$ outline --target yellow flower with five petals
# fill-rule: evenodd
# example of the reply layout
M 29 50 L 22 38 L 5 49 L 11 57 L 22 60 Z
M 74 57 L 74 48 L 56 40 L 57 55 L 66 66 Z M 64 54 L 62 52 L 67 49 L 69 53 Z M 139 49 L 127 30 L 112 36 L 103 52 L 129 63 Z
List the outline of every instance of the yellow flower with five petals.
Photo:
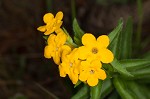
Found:
M 45 47 L 44 52 L 44 54 L 45 58 L 49 58 L 53 57 L 54 62 L 59 65 L 61 56 L 62 56 L 63 48 L 68 45 L 64 45 L 66 41 L 67 37 L 67 35 L 63 32 L 58 33 L 60 34 L 54 35 L 56 34 L 51 34 L 48 38 L 47 43 L 49 44 Z
M 83 60 L 87 60 L 86 59 L 90 61 L 94 60 L 98 60 L 104 63 L 109 63 L 113 61 L 114 57 L 112 52 L 108 49 L 107 48 L 109 44 L 109 37 L 106 35 L 99 36 L 97 39 L 94 37 L 95 36 L 89 33 L 87 33 L 83 35 L 82 38 L 82 42 L 83 46 L 79 47 L 79 59 Z
M 37 30 L 42 31 L 40 32 L 44 32 L 45 35 L 48 35 L 54 32 L 55 31 L 56 31 L 61 28 L 59 27 L 61 26 L 63 22 L 61 21 L 63 17 L 63 13 L 60 11 L 56 14 L 55 18 L 54 15 L 52 13 L 48 13 L 43 16 L 43 20 L 46 25 L 38 27 Z
M 60 76 L 62 77 L 66 77 L 67 74 L 71 80 L 73 84 L 76 84 L 78 80 L 79 70 L 80 66 L 80 62 L 82 61 L 78 60 L 76 54 L 77 56 L 77 50 L 79 49 L 75 48 L 75 50 L 74 48 L 72 52 L 71 50 L 71 53 L 67 55 L 65 56 L 67 57 L 63 57 L 62 62 L 59 66 Z
M 100 69 L 102 65 L 98 60 L 95 60 L 91 62 L 87 61 L 82 61 L 81 64 L 81 72 L 80 70 L 79 80 L 84 81 L 82 82 L 87 82 L 89 86 L 94 86 L 98 84 L 99 79 L 104 80 L 106 78 L 106 74 L 104 70 Z

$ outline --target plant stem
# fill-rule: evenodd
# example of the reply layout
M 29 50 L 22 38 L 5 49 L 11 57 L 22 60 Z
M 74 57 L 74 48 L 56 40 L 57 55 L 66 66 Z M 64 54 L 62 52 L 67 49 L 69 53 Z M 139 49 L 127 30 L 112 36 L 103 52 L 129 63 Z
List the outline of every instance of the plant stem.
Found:
M 46 8 L 47 12 L 52 12 L 52 0 L 46 0 Z
M 71 8 L 72 18 L 72 22 L 76 16 L 76 9 L 75 0 L 71 0 Z
M 136 41 L 136 45 L 139 50 L 141 43 L 140 45 L 141 39 L 142 26 L 143 18 L 143 13 L 142 9 L 143 11 L 142 4 L 142 0 L 137 0 L 137 8 L 138 16 L 139 22 L 138 20 L 137 30 Z

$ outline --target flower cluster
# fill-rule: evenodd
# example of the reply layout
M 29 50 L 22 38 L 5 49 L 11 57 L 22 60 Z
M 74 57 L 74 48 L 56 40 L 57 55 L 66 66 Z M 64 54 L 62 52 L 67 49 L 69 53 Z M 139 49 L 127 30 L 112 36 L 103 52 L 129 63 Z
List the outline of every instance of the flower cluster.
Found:
M 109 39 L 107 35 L 104 35 L 100 36 L 96 39 L 93 35 L 89 33 L 85 33 L 82 37 L 82 41 L 81 39 L 83 45 L 78 47 L 73 46 L 73 44 L 71 45 L 67 42 L 71 37 L 60 28 L 62 24 L 63 13 L 62 12 L 58 12 L 56 15 L 55 19 L 53 15 L 54 14 L 49 13 L 45 14 L 43 18 L 43 19 L 46 24 L 47 25 L 41 26 L 38 29 L 38 30 L 44 32 L 45 35 L 49 35 L 48 39 L 47 40 L 47 44 L 44 50 L 44 56 L 47 58 L 53 58 L 54 61 L 58 66 L 61 78 L 62 77 L 66 77 L 67 74 L 71 80 L 73 84 L 76 84 L 79 80 L 83 82 L 89 84 L 87 85 L 93 86 L 97 85 L 99 80 L 103 80 L 106 78 L 106 74 L 104 70 L 102 68 L 102 63 L 108 63 L 112 62 L 114 57 L 112 52 L 109 50 L 107 48 L 109 44 Z

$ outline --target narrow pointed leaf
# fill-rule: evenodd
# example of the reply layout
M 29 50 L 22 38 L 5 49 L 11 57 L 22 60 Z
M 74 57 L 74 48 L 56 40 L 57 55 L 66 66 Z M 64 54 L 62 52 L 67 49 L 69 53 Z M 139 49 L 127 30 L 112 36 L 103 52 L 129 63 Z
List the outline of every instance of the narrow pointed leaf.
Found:
M 89 99 L 101 99 L 100 96 L 101 91 L 102 87 L 103 81 L 99 80 L 99 82 L 96 86 L 92 87 L 91 86 L 90 94 L 91 98 Z
M 123 99 L 135 99 L 135 97 L 131 94 L 126 86 L 124 81 L 123 80 L 123 79 L 118 78 L 120 77 L 116 77 L 113 79 L 113 83 L 118 93 L 119 93 L 122 98 Z
M 67 35 L 67 39 L 66 44 L 74 47 L 78 47 L 73 41 L 71 37 L 65 28 L 63 28 L 64 33 Z
M 89 86 L 85 84 L 73 97 L 70 98 L 72 99 L 88 99 L 89 95 Z
M 120 44 L 121 42 L 120 49 L 120 58 L 123 59 L 127 59 L 131 58 L 132 44 L 132 40 L 133 26 L 132 18 L 130 16 L 127 21 L 127 23 L 121 34 L 121 39 Z
M 84 34 L 84 32 L 80 27 L 78 24 L 77 20 L 75 19 L 74 18 L 73 24 L 74 38 L 75 43 L 78 45 L 82 45 L 81 39 Z
M 140 69 L 132 72 L 132 74 L 135 76 L 132 78 L 136 79 L 134 78 L 141 79 L 147 77 L 149 77 L 150 73 L 150 67 L 148 67 L 146 68 Z
M 112 92 L 113 88 L 112 84 L 110 79 L 106 79 L 106 81 L 105 79 L 102 85 L 101 93 L 101 97 L 102 99 L 106 97 L 106 96 Z
M 78 81 L 75 85 L 74 88 L 75 88 L 82 83 L 79 79 Z
M 147 99 L 147 98 L 146 94 L 150 94 L 148 93 L 144 93 L 143 90 L 142 86 L 133 81 L 128 82 L 130 81 L 128 81 L 127 85 L 129 89 L 130 90 L 136 95 L 136 99 Z
M 109 46 L 109 49 L 113 52 L 114 56 L 118 59 L 120 54 L 119 55 L 120 51 L 120 39 L 121 41 L 120 33 L 118 33 L 116 37 L 115 36 L 115 40 L 114 38 L 113 40 Z
M 126 69 L 130 71 L 134 71 L 138 69 L 143 68 L 150 65 L 150 60 L 144 59 L 127 59 L 125 60 L 121 60 L 120 62 L 125 68 L 126 66 Z
M 114 56 L 118 59 L 120 54 L 118 53 L 120 53 L 120 49 L 121 37 L 121 33 L 123 24 L 121 19 L 120 18 L 118 26 L 115 28 L 117 29 L 115 29 L 108 35 L 110 39 L 110 42 L 109 49 L 113 52 Z
M 119 73 L 125 75 L 123 76 L 128 76 L 133 77 L 133 75 L 129 72 L 127 71 L 125 67 L 124 68 L 122 64 L 120 64 L 120 63 L 115 57 L 112 63 L 111 61 L 111 64 L 115 70 L 119 72 Z
M 121 32 L 123 25 L 122 19 L 120 19 L 118 23 L 118 26 L 108 35 L 110 40 L 110 45 L 111 43 L 115 38 L 118 34 L 119 33 Z

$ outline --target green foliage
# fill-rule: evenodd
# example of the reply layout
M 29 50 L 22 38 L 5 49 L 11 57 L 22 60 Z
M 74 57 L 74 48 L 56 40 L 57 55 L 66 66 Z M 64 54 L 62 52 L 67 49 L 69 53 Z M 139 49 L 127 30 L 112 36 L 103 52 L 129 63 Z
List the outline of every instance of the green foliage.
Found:
M 102 85 L 101 94 L 101 98 L 104 98 L 105 97 L 112 92 L 113 88 L 112 84 L 110 79 L 106 79 L 106 81 L 105 79 Z
M 148 99 L 148 95 L 147 97 L 146 93 L 144 93 L 144 89 L 143 86 L 142 86 L 137 83 L 133 81 L 131 81 L 127 83 L 127 85 L 129 89 L 130 91 L 131 89 L 131 92 L 135 94 L 136 98 L 137 99 Z
M 148 95 L 150 91 L 144 84 L 150 83 L 150 61 L 149 59 L 150 55 L 148 54 L 143 56 L 143 59 L 132 59 L 133 54 L 132 49 L 132 44 L 133 26 L 133 22 L 131 17 L 129 17 L 123 29 L 123 24 L 122 19 L 119 20 L 118 25 L 112 32 L 108 35 L 110 39 L 110 44 L 108 48 L 112 51 L 115 57 L 113 61 L 109 64 L 103 64 L 103 68 L 106 70 L 108 78 L 102 82 L 103 81 L 99 81 L 98 85 L 90 88 L 90 97 L 92 99 L 99 99 L 104 98 L 109 95 L 112 91 L 114 92 L 110 95 L 118 99 L 118 97 L 117 93 L 118 93 L 122 99 L 149 99 L 150 97 L 150 95 Z M 84 33 L 80 28 L 75 19 L 73 25 L 75 34 L 74 39 L 76 43 L 82 45 L 81 42 L 82 35 L 84 34 Z M 84 91 L 84 92 L 80 90 L 78 91 L 80 92 L 75 95 L 77 97 L 79 93 L 79 96 L 86 96 L 86 98 L 81 97 L 83 98 L 82 99 L 87 99 L 87 96 L 89 99 L 89 94 L 85 92 L 89 91 L 89 89 L 87 89 L 83 87 Z M 117 91 L 118 92 L 113 91 L 113 89 Z M 112 97 L 108 98 L 111 99 L 112 99 Z M 74 98 L 74 99 L 78 99 L 76 98 Z M 79 99 L 81 99 L 82 98 L 78 98 Z M 138 84 L 141 83 L 143 84 Z
M 91 98 L 89 99 L 96 99 L 100 98 L 101 92 L 103 81 L 99 80 L 99 82 L 96 86 L 92 87 L 91 88 L 90 94 Z
M 126 59 L 131 58 L 132 48 L 132 40 L 133 28 L 133 24 L 132 19 L 130 16 L 127 21 L 127 23 L 123 31 L 122 31 L 120 39 L 121 39 L 120 44 L 120 58 L 122 59 Z
M 124 80 L 118 77 L 116 77 L 113 79 L 113 83 L 118 93 L 119 93 L 122 98 L 123 99 L 136 99 L 134 97 L 129 91 L 126 86 L 126 84 Z
M 118 26 L 108 35 L 110 40 L 110 46 L 112 42 L 121 31 L 122 31 L 123 25 L 122 19 L 120 19 L 118 23 Z
M 125 69 L 127 68 L 125 68 L 121 65 L 117 59 L 118 57 L 119 59 L 120 51 L 125 50 L 124 48 L 123 50 L 124 46 L 123 45 L 121 50 L 120 44 L 121 46 L 120 42 L 124 42 L 121 36 L 121 33 L 124 33 L 120 31 L 122 31 L 123 23 L 121 18 L 120 20 L 117 27 L 108 35 L 110 39 L 110 43 L 109 47 L 110 49 L 113 53 L 116 58 L 115 58 L 111 64 L 114 68 L 115 69 L 120 73 L 124 75 L 131 76 L 133 76 Z M 126 39 L 128 37 L 127 35 Z M 125 51 L 128 52 L 128 51 L 129 50 Z
M 75 84 L 74 88 L 75 88 L 82 83 L 80 80 Z
M 84 85 L 71 99 L 88 99 L 89 95 L 89 86 L 85 84 Z
M 118 60 L 115 58 L 111 64 L 114 68 L 115 69 L 121 74 L 122 74 L 126 76 L 133 77 L 133 75 L 129 72 L 127 71 L 125 67 L 122 66 L 122 64 L 120 64 Z
M 127 70 L 132 71 L 137 71 L 135 70 L 140 69 L 150 65 L 150 61 L 147 59 L 124 59 L 126 60 L 121 60 L 120 63 L 125 67 L 126 67 Z
M 77 47 L 77 46 L 73 41 L 71 37 L 65 28 L 63 28 L 64 33 L 67 35 L 67 42 L 66 40 L 67 45 L 68 45 L 72 46 Z
M 75 43 L 78 45 L 82 45 L 82 44 L 81 40 L 83 39 L 81 39 L 84 34 L 84 31 L 80 28 L 76 19 L 74 19 L 73 24 L 74 38 Z

